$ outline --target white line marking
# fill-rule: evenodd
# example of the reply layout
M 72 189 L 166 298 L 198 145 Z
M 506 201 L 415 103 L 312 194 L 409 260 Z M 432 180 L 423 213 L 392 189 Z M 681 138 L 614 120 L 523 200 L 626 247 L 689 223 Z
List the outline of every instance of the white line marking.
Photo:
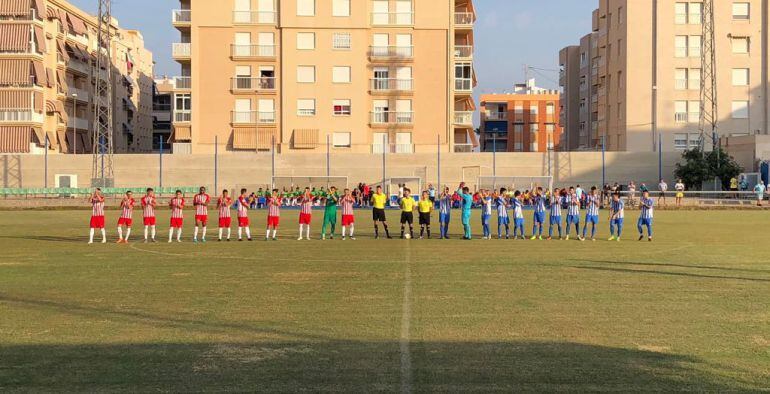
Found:
M 400 360 L 401 382 L 401 393 L 412 393 L 412 371 L 410 349 L 410 326 L 412 315 L 412 279 L 411 266 L 412 262 L 411 253 L 411 245 L 408 245 L 406 249 L 404 280 L 404 286 L 400 342 Z

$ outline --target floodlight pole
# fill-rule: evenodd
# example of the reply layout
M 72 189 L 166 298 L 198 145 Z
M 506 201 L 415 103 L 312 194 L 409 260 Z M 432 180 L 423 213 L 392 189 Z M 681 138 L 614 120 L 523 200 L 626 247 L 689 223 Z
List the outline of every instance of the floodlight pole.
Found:
M 218 136 L 215 136 L 214 155 L 214 192 L 217 193 L 218 187 Z
M 601 138 L 602 146 L 601 156 L 602 160 L 602 182 L 601 187 L 603 188 L 606 183 L 606 166 L 605 168 L 606 160 L 605 155 L 606 151 L 606 147 L 605 140 L 606 136 L 602 134 L 602 140 Z
M 163 188 L 163 139 L 162 135 L 159 135 L 160 148 L 159 153 L 159 188 Z
M 442 189 L 441 180 L 441 152 L 440 139 L 440 135 L 437 135 L 437 186 L 440 190 L 444 190 Z
M 658 132 L 658 161 L 659 173 L 658 180 L 663 179 L 663 173 L 662 146 L 662 134 Z

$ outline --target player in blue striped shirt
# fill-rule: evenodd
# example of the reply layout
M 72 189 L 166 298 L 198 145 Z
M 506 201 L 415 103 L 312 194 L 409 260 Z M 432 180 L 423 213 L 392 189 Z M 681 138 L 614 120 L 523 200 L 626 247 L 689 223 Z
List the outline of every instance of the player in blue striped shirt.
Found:
M 599 211 L 601 200 L 598 191 L 596 187 L 592 187 L 591 192 L 586 199 L 586 208 L 587 208 L 585 221 L 581 241 L 585 241 L 587 233 L 588 225 L 590 222 L 592 225 L 591 236 L 591 240 L 595 242 L 596 229 L 599 219 Z
M 622 233 L 624 218 L 624 202 L 620 199 L 620 194 L 616 192 L 612 195 L 612 199 L 610 207 L 610 231 L 611 237 L 607 240 L 612 241 L 616 240 L 620 242 Z M 614 234 L 617 228 L 617 236 Z
M 452 199 L 452 195 L 450 191 L 449 187 L 446 187 L 440 197 L 439 204 L 439 211 L 440 239 L 449 239 L 448 232 L 451 215 Z
M 549 235 L 547 239 L 549 240 L 553 239 L 553 228 L 555 224 L 558 227 L 559 239 L 562 239 L 562 206 L 561 206 L 565 199 L 561 196 L 561 192 L 558 188 L 553 191 L 551 196 L 550 203 L 550 216 Z
M 580 239 L 580 202 L 575 190 L 573 187 L 569 187 L 569 192 L 566 198 L 568 206 L 568 211 L 566 223 L 566 240 L 570 240 L 570 228 L 574 223 L 576 236 Z
M 509 239 L 510 231 L 510 222 L 507 209 L 508 209 L 508 203 L 505 196 L 507 192 L 506 188 L 501 188 L 499 194 L 495 194 L 494 198 L 497 210 L 498 216 L 498 239 L 502 239 L 502 228 L 505 227 L 505 239 Z
M 534 200 L 534 204 L 533 227 L 531 240 L 539 239 L 542 240 L 543 228 L 545 221 L 546 203 L 546 199 L 543 193 L 542 187 L 538 187 L 535 192 Z
M 482 211 L 481 218 L 483 231 L 483 235 L 482 239 L 491 239 L 490 219 L 491 219 L 493 199 L 488 190 L 481 190 L 481 197 Z
M 644 237 L 643 226 L 646 226 L 648 235 L 648 241 L 652 242 L 653 238 L 653 222 L 654 200 L 649 197 L 649 192 L 645 191 L 640 202 L 641 206 L 641 214 L 638 220 L 637 226 L 639 233 L 639 241 L 642 241 Z
M 521 197 L 522 193 L 520 191 L 516 191 L 513 198 L 512 203 L 514 210 L 514 231 L 513 236 L 515 240 L 518 234 L 519 239 L 525 239 L 524 221 L 523 210 L 523 205 L 521 201 Z

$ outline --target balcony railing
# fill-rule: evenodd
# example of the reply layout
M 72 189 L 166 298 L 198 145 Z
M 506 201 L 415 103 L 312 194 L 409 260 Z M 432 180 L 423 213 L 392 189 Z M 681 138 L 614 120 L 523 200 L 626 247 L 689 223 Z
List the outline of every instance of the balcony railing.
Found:
M 276 57 L 276 45 L 262 45 L 240 44 L 231 44 L 231 57 L 245 58 L 268 57 Z
M 172 11 L 172 23 L 177 24 L 189 24 L 191 21 L 191 10 L 187 9 L 177 9 Z
M 473 152 L 473 145 L 468 143 L 455 143 L 453 151 L 456 153 L 469 153 Z
M 412 124 L 413 122 L 414 112 L 410 111 L 375 111 L 370 113 L 371 117 L 371 124 Z
M 88 119 L 73 117 L 75 116 L 70 116 L 68 117 L 67 126 L 68 128 L 82 130 L 89 130 L 90 128 L 90 123 Z
M 371 14 L 371 24 L 377 26 L 408 26 L 414 24 L 414 12 L 375 12 Z
M 455 45 L 454 50 L 454 54 L 455 58 L 462 59 L 467 59 L 472 57 L 473 53 L 473 46 L 467 45 Z
M 375 78 L 370 80 L 370 87 L 372 91 L 382 92 L 395 91 L 413 91 L 413 79 L 382 78 Z
M 485 120 L 499 121 L 500 120 L 507 120 L 507 113 L 505 112 L 487 112 L 485 118 Z
M 232 124 L 272 124 L 276 123 L 276 117 L 274 111 L 265 112 L 255 111 L 231 111 Z
M 454 124 L 461 125 L 472 126 L 473 122 L 473 111 L 455 111 L 454 116 Z
M 67 95 L 70 97 L 79 101 L 88 102 L 90 98 L 90 92 L 84 89 L 77 88 L 69 85 Z
M 414 153 L 414 144 L 388 144 L 376 143 L 372 145 L 372 153 L 377 154 L 389 153 L 396 154 L 410 154 Z
M 89 75 L 91 70 L 89 65 L 85 63 L 78 59 L 70 57 L 70 61 L 66 62 L 66 67 L 70 69 L 78 72 L 85 75 Z
M 687 86 L 688 80 L 686 79 L 676 79 L 675 82 L 675 89 L 678 90 L 686 90 L 688 85 Z
M 191 77 L 187 76 L 178 76 L 173 78 L 174 86 L 175 90 L 187 90 L 191 89 L 191 83 L 192 81 Z
M 42 113 L 38 113 L 31 109 L 4 109 L 0 111 L 0 122 L 27 122 L 42 123 L 45 119 L 45 115 Z
M 375 58 L 386 58 L 405 59 L 409 59 L 413 58 L 413 46 L 370 46 L 370 57 Z
M 685 112 L 679 112 L 675 113 L 675 122 L 678 123 L 687 123 L 688 119 L 688 114 Z
M 175 58 L 189 58 L 191 55 L 191 43 L 173 43 L 172 50 L 172 56 Z
M 191 122 L 191 110 L 175 110 L 174 113 L 174 122 L 178 123 L 182 123 Z
M 277 13 L 274 11 L 257 11 L 247 10 L 241 11 L 237 10 L 233 12 L 233 24 L 276 24 L 276 17 Z
M 455 25 L 464 25 L 466 26 L 473 25 L 475 21 L 475 17 L 474 13 L 470 12 L 455 12 Z
M 231 81 L 233 91 L 274 91 L 276 88 L 276 78 L 272 77 L 233 77 Z
M 465 92 L 471 92 L 473 88 L 473 82 L 471 78 L 455 78 L 455 89 L 456 91 Z
M 688 122 L 691 123 L 699 123 L 700 121 L 700 112 L 689 112 L 688 115 Z

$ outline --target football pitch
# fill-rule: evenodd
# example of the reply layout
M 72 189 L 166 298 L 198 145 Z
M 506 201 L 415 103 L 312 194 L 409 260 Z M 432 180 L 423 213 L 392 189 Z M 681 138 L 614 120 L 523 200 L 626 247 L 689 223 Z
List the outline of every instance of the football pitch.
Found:
M 628 211 L 623 242 L 608 242 L 607 212 L 603 212 L 598 241 L 460 240 L 459 213 L 453 215 L 452 240 L 373 240 L 369 211 L 357 211 L 357 240 L 297 241 L 297 211 L 284 211 L 279 242 L 264 242 L 264 212 L 252 213 L 253 242 L 212 242 L 217 230 L 209 229 L 209 243 L 193 245 L 191 222 L 186 224 L 183 244 L 167 244 L 167 211 L 159 217 L 158 244 L 141 244 L 142 226 L 135 227 L 131 244 L 86 245 L 90 211 L 0 211 L 0 391 L 134 391 L 347 391 L 351 392 L 544 391 L 753 391 L 770 389 L 770 251 L 768 247 L 768 211 L 656 211 L 655 242 L 636 242 L 636 212 Z M 114 242 L 117 211 L 107 212 L 109 239 Z M 480 235 L 478 211 L 473 214 L 473 235 Z M 398 212 L 388 212 L 394 234 Z M 318 236 L 320 212 L 315 212 L 314 235 Z M 528 234 L 531 230 L 531 211 L 526 213 Z

